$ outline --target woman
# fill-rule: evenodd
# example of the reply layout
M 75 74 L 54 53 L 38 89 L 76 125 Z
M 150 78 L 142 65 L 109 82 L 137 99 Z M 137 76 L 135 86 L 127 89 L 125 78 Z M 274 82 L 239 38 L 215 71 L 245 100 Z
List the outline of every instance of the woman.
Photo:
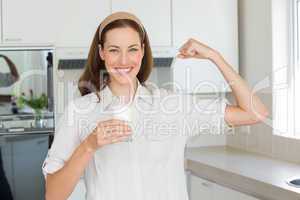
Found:
M 80 79 L 79 86 L 82 97 L 70 103 L 61 120 L 52 146 L 44 163 L 43 169 L 46 176 L 46 200 L 53 200 L 67 199 L 80 179 L 83 175 L 87 191 L 86 196 L 88 200 L 104 199 L 108 200 L 131 199 L 142 200 L 150 199 L 179 200 L 187 199 L 184 171 L 184 147 L 189 134 L 190 128 L 200 124 L 209 125 L 213 130 L 218 129 L 227 123 L 234 126 L 238 125 L 253 124 L 263 120 L 267 115 L 267 110 L 258 97 L 252 95 L 250 90 L 242 79 L 225 61 L 220 54 L 216 51 L 193 39 L 184 44 L 180 50 L 178 57 L 185 58 L 191 57 L 210 60 L 216 64 L 228 82 L 232 83 L 231 87 L 237 101 L 237 106 L 227 105 L 222 101 L 201 101 L 194 104 L 188 98 L 144 84 L 152 69 L 152 56 L 147 34 L 141 22 L 130 13 L 118 12 L 107 17 L 100 25 L 95 34 L 90 50 L 86 67 Z M 134 117 L 131 124 L 127 121 L 111 117 L 111 112 L 119 105 L 123 108 L 132 110 Z M 199 107 L 208 109 L 213 112 L 200 112 Z M 124 142 L 129 136 L 133 137 L 132 142 Z M 179 105 L 179 101 L 185 103 Z M 191 108 L 187 113 L 187 107 Z

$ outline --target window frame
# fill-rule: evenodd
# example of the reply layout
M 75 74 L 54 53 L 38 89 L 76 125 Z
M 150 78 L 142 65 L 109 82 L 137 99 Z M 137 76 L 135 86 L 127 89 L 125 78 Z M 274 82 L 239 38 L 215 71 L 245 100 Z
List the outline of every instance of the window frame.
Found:
M 300 130 L 296 130 L 296 116 L 299 115 L 300 111 L 296 111 L 296 95 L 299 95 L 300 93 L 296 93 L 298 89 L 300 92 L 300 86 L 295 85 L 296 81 L 300 82 L 299 72 L 300 56 L 300 0 L 293 0 L 288 2 L 288 9 L 289 13 L 288 20 L 288 60 L 286 78 L 286 84 L 281 83 L 276 79 L 274 75 L 279 72 L 273 71 L 273 109 L 274 113 L 273 122 L 273 134 L 276 135 L 296 139 L 300 139 Z M 287 97 L 286 101 L 279 100 L 276 93 L 278 89 L 287 89 Z M 279 101 L 279 104 L 285 103 L 287 105 L 278 105 L 287 109 L 287 118 L 280 113 L 277 104 Z M 284 127 L 285 123 L 287 127 Z M 287 85 L 283 87 L 282 85 Z M 283 122 L 282 120 L 287 120 Z M 299 112 L 297 115 L 296 112 Z
M 291 64 L 289 68 L 289 77 L 288 77 L 291 82 L 290 83 L 290 92 L 289 90 L 290 96 L 290 101 L 292 109 L 289 109 L 291 117 L 291 128 L 292 134 L 290 135 L 294 138 L 300 138 L 300 132 L 296 127 L 296 116 L 300 114 L 296 112 L 300 112 L 296 110 L 296 95 L 300 94 L 299 88 L 300 90 L 300 87 L 295 83 L 299 82 L 300 77 L 299 76 L 300 53 L 300 0 L 293 0 L 291 6 L 292 10 L 291 15 L 291 23 L 290 23 L 292 27 L 290 28 L 291 32 L 291 52 L 290 54 Z

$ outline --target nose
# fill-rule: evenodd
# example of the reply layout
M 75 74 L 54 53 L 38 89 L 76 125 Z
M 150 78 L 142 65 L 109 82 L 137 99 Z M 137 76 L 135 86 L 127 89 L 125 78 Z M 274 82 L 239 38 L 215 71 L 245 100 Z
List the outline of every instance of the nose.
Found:
M 127 53 L 122 53 L 120 57 L 120 64 L 123 65 L 127 65 L 129 61 L 129 59 Z

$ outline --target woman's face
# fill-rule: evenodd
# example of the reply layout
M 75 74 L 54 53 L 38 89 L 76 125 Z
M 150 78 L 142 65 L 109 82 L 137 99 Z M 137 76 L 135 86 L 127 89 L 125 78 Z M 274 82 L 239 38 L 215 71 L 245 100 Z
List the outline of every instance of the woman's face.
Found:
M 128 27 L 118 28 L 112 29 L 106 32 L 105 41 L 102 49 L 100 49 L 100 55 L 102 60 L 104 60 L 111 81 L 115 81 L 119 84 L 131 84 L 135 80 L 138 73 L 140 69 L 144 52 L 144 48 L 141 43 L 139 35 L 137 31 L 132 28 Z

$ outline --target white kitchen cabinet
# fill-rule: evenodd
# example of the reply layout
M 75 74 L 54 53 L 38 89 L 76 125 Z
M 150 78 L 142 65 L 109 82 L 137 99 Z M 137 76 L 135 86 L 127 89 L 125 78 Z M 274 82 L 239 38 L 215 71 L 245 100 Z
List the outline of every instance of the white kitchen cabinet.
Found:
M 237 0 L 212 0 L 208 1 L 204 0 L 186 0 L 188 1 L 173 0 L 172 12 L 173 16 L 173 38 L 175 48 L 178 48 L 190 38 L 194 38 L 204 43 L 220 52 L 233 68 L 238 72 L 238 19 Z M 230 90 L 223 77 L 216 67 L 210 61 L 202 61 L 196 60 L 198 62 L 190 61 L 184 66 L 180 63 L 178 68 L 174 69 L 174 81 L 183 86 L 182 90 L 187 93 L 196 93 L 194 92 L 195 87 L 200 85 L 199 93 L 225 92 Z M 186 70 L 186 66 L 190 66 L 189 71 Z M 183 75 L 188 73 L 189 77 Z M 188 80 L 188 83 L 183 82 Z M 199 81 L 203 81 L 200 84 Z
M 211 1 L 203 0 L 186 0 L 188 1 L 173 0 L 173 29 L 174 45 L 178 47 L 190 37 L 195 38 L 205 43 L 221 52 L 228 60 L 232 65 L 237 66 L 238 54 L 238 19 L 237 0 L 209 0 Z
M 157 0 L 153 0 L 149 1 L 145 0 L 112 0 L 112 12 L 121 11 L 128 11 L 134 13 L 142 22 L 146 29 L 149 36 L 150 44 L 153 46 L 171 46 L 171 5 L 171 0 L 163 0 L 165 1 Z
M 193 175 L 190 175 L 190 184 L 189 182 L 190 188 L 190 200 L 213 200 L 213 194 L 214 184 L 206 180 L 205 180 Z
M 223 186 L 217 184 L 201 178 L 191 174 L 189 174 L 189 178 L 186 180 L 188 180 L 190 200 L 258 200 L 258 199 L 248 195 L 242 193 Z
M 98 26 L 101 21 L 111 12 L 110 5 L 111 4 L 110 0 L 91 0 L 87 2 L 83 0 L 66 0 L 62 1 L 56 0 L 49 1 L 43 0 L 29 0 L 25 1 L 13 0 L 2 0 L 2 10 L 3 24 L 2 22 L 3 42 L 4 45 L 10 44 L 23 45 L 54 45 L 58 47 L 89 47 Z
M 7 45 L 12 44 L 22 45 L 35 44 L 53 44 L 55 40 L 55 26 L 57 21 L 55 18 L 55 10 L 57 5 L 54 3 L 58 0 L 28 0 L 24 1 L 16 0 L 2 0 L 2 22 L 3 44 Z
M 91 0 L 87 1 L 83 0 L 66 0 L 60 1 L 55 11 L 55 15 L 59 15 L 59 20 L 57 23 L 57 28 L 58 32 L 56 44 L 57 47 L 89 47 L 93 38 L 97 28 L 101 21 L 111 12 L 110 7 L 110 0 Z
M 255 198 L 245 194 L 239 192 L 222 186 L 217 184 L 214 185 L 214 190 L 213 199 L 216 200 L 259 200 Z

